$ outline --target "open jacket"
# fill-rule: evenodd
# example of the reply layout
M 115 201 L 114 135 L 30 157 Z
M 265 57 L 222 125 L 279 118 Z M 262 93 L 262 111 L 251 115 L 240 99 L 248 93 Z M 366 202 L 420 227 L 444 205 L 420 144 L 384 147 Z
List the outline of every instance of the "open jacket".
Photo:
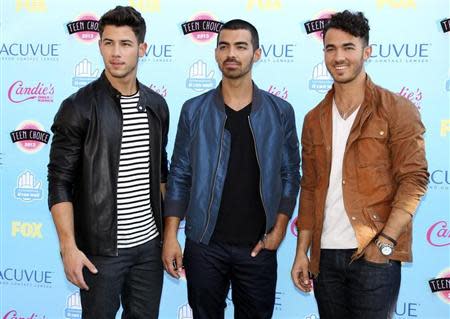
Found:
M 353 258 L 361 257 L 364 250 L 383 228 L 394 207 L 413 215 L 427 188 L 429 173 L 428 175 L 423 135 L 425 131 L 418 112 L 414 105 L 404 98 L 377 86 L 367 76 L 365 91 L 365 97 L 351 129 L 346 145 L 342 167 L 342 183 L 344 206 L 350 222 L 355 232 L 358 246 Z M 302 176 L 299 211 L 297 223 L 299 230 L 313 230 L 310 271 L 316 275 L 319 271 L 320 243 L 324 218 L 324 207 L 328 189 L 332 155 L 332 102 L 335 89 L 331 89 L 323 100 L 305 116 L 302 137 Z M 412 261 L 411 249 L 412 221 L 400 237 L 391 259 L 405 261 Z
M 175 216 L 186 219 L 185 233 L 188 238 L 193 241 L 208 244 L 216 225 L 227 168 L 231 144 L 230 133 L 225 129 L 226 115 L 220 84 L 217 88 L 187 101 L 183 106 L 180 116 L 175 144 L 170 169 L 165 200 L 165 216 Z M 260 194 L 266 218 L 266 234 L 274 226 L 277 214 L 281 213 L 291 216 L 294 209 L 299 188 L 300 175 L 299 170 L 300 161 L 298 140 L 296 131 L 294 110 L 289 103 L 258 88 L 254 84 L 251 114 L 248 119 L 253 136 L 260 173 Z
M 55 117 L 52 128 L 53 136 L 48 167 L 48 176 L 49 190 L 48 201 L 49 207 L 61 202 L 72 202 L 74 209 L 74 222 L 76 242 L 79 248 L 86 254 L 112 256 L 117 255 L 117 184 L 122 133 L 122 113 L 120 103 L 120 93 L 113 88 L 103 73 L 100 78 L 89 84 L 62 102 L 61 106 Z M 138 105 L 144 106 L 148 114 L 150 133 L 150 174 L 151 204 L 158 231 L 162 234 L 160 184 L 167 180 L 167 157 L 166 150 L 169 116 L 167 104 L 161 96 L 147 87 L 137 82 L 140 95 Z

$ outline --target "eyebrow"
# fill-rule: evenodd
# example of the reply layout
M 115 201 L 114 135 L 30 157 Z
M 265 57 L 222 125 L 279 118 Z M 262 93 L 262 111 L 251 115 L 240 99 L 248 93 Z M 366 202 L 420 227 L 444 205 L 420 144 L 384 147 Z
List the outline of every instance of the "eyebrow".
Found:
M 133 41 L 129 39 L 120 39 L 116 41 L 119 41 L 117 42 L 126 43 L 133 43 Z M 108 38 L 104 38 L 103 37 L 102 42 L 105 41 L 109 41 L 114 42 L 115 40 Z
M 345 42 L 347 43 L 343 43 L 342 46 L 343 47 L 355 47 L 356 45 L 355 43 L 351 42 Z M 337 46 L 334 44 L 328 44 L 324 47 L 327 48 L 334 48 Z
M 234 42 L 233 45 L 247 45 L 247 46 L 250 44 L 244 41 L 237 41 L 239 42 Z M 225 41 L 221 41 L 217 44 L 220 45 L 230 45 L 230 43 Z

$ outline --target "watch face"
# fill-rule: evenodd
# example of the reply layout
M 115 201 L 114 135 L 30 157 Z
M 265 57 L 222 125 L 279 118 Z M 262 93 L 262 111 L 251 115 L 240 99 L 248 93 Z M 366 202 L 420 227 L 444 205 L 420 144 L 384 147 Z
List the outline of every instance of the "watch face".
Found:
M 392 254 L 393 250 L 390 246 L 382 246 L 381 251 L 381 252 L 384 256 L 388 256 Z

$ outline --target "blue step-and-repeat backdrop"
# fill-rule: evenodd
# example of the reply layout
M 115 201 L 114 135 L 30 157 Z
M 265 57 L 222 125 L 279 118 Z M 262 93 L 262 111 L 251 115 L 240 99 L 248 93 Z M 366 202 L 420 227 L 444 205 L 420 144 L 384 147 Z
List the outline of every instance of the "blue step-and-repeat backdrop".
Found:
M 59 253 L 58 240 L 47 204 L 46 168 L 52 135 L 50 129 L 55 114 L 63 99 L 99 76 L 104 66 L 97 45 L 96 20 L 106 11 L 116 5 L 131 5 L 141 11 L 148 25 L 146 40 L 149 45 L 145 56 L 140 62 L 138 78 L 166 98 L 171 114 L 168 153 L 172 152 L 180 108 L 185 100 L 215 87 L 221 79 L 214 57 L 216 23 L 202 24 L 196 20 L 226 21 L 233 18 L 243 18 L 253 23 L 259 29 L 263 59 L 254 66 L 254 78 L 259 87 L 290 102 L 294 106 L 298 129 L 300 133 L 304 115 L 322 99 L 333 82 L 323 63 L 322 43 L 319 31 L 324 19 L 331 13 L 345 9 L 364 12 L 370 21 L 373 53 L 365 67 L 375 82 L 408 99 L 420 110 L 426 129 L 426 147 L 431 178 L 428 192 L 414 220 L 414 264 L 403 264 L 402 283 L 395 318 L 450 318 L 450 51 L 450 2 L 446 0 L 194 0 L 2 0 L 0 6 L 0 104 L 0 319 L 50 319 L 81 318 L 81 308 L 77 288 L 66 281 Z M 278 278 L 274 318 L 319 319 L 314 295 L 300 293 L 291 283 L 290 270 L 295 251 L 296 234 L 293 217 L 285 240 L 279 250 Z M 187 301 L 185 280 L 176 281 L 165 274 L 160 317 L 176 319 L 193 318 Z M 233 316 L 232 301 L 228 298 L 227 319 Z M 179 235 L 180 242 L 185 242 L 182 229 Z

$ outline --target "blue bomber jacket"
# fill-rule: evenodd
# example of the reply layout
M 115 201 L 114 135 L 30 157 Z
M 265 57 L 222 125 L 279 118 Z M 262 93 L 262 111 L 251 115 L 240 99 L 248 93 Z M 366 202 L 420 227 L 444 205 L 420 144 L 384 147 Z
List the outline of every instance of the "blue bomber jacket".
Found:
M 196 242 L 208 244 L 215 228 L 221 201 L 221 197 L 226 176 L 231 144 L 230 134 L 224 127 L 227 118 L 220 84 L 217 88 L 186 101 L 181 111 L 167 185 L 164 216 L 174 216 L 186 219 L 185 230 L 187 238 Z M 263 205 L 266 219 L 266 234 L 270 231 L 275 223 L 277 214 L 282 213 L 290 217 L 295 207 L 300 178 L 299 168 L 300 164 L 299 145 L 296 129 L 294 110 L 289 103 L 260 89 L 254 84 L 251 114 L 248 118 L 255 145 L 260 174 L 259 190 Z

